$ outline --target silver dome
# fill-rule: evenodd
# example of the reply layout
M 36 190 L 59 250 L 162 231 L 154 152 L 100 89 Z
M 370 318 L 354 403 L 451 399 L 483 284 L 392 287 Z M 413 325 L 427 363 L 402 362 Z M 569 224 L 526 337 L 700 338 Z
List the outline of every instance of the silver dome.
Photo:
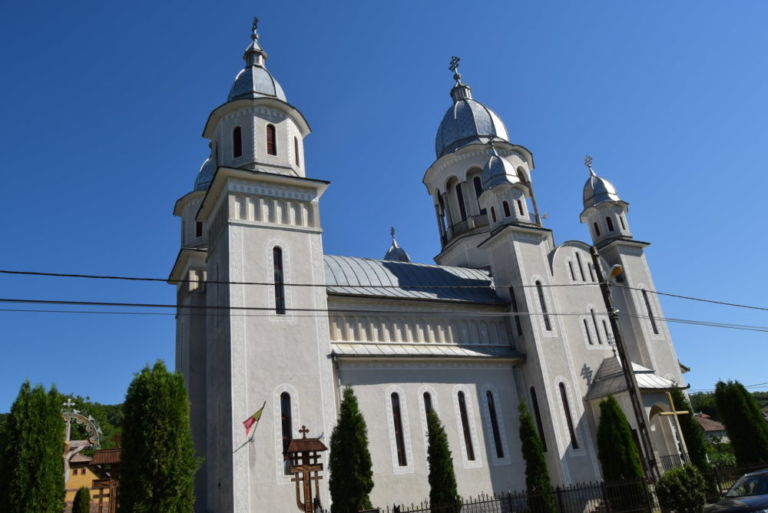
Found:
M 392 239 L 392 242 L 390 247 L 387 251 L 383 259 L 383 260 L 387 261 L 406 262 L 411 262 L 410 258 L 406 251 L 399 246 L 396 240 L 396 232 L 393 226 L 390 231 Z
M 216 170 L 216 166 L 214 165 L 212 157 L 209 156 L 203 163 L 196 177 L 194 185 L 194 191 L 206 191 L 208 188 L 212 180 Z
M 459 83 L 450 91 L 455 103 L 448 109 L 438 129 L 435 142 L 435 149 L 437 158 L 466 145 L 478 142 L 485 143 L 489 141 L 499 139 L 508 141 L 508 135 L 506 127 L 499 117 L 493 111 L 471 97 L 470 88 L 463 84 Z
M 239 99 L 245 99 L 265 97 L 271 97 L 286 101 L 283 89 L 266 68 L 265 64 L 267 54 L 260 45 L 257 27 L 259 18 L 255 18 L 252 27 L 251 42 L 246 49 L 243 56 L 246 65 L 237 75 L 228 96 L 228 101 Z
M 484 190 L 488 190 L 500 184 L 507 183 L 512 184 L 521 183 L 516 171 L 512 164 L 505 159 L 499 156 L 494 148 L 493 153 L 484 167 L 482 173 L 482 184 Z
M 584 208 L 587 209 L 606 201 L 622 201 L 617 192 L 613 184 L 604 178 L 597 176 L 590 166 L 590 176 L 584 186 L 583 193 L 583 200 Z

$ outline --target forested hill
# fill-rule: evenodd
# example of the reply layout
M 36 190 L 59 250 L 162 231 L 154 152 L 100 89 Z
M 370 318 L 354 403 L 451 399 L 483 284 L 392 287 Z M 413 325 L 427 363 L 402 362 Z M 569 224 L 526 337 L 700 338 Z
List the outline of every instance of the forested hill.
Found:
M 720 420 L 716 405 L 714 392 L 700 392 L 691 394 L 690 397 L 692 408 L 696 413 L 705 413 L 715 420 Z M 768 392 L 751 392 L 761 410 L 768 407 Z

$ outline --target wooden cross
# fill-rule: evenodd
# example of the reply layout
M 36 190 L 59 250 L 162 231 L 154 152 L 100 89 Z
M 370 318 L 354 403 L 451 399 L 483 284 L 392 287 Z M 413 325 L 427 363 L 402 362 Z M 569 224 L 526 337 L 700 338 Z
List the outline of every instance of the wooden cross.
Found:
M 305 439 L 308 437 L 306 436 L 309 431 L 304 424 L 303 424 L 301 429 L 299 429 L 299 433 L 301 433 L 302 434 L 304 439 Z
M 690 414 L 690 412 L 686 410 L 676 410 L 676 408 L 672 396 L 670 392 L 666 392 L 667 399 L 671 410 L 667 412 L 661 412 L 657 415 L 664 416 L 673 416 L 676 428 L 678 438 L 680 442 L 683 454 L 683 458 L 686 463 L 690 463 L 688 453 L 678 416 Z

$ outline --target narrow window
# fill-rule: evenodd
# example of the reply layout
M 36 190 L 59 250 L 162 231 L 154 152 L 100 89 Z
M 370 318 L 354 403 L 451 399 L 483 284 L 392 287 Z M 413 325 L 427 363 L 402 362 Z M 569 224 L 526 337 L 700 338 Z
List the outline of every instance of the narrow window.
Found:
M 201 222 L 196 222 L 195 229 L 195 236 L 197 237 L 201 237 L 203 233 L 203 223 Z
M 610 217 L 606 217 L 606 223 L 609 231 L 612 232 L 614 231 L 614 227 L 612 219 Z
M 288 447 L 292 438 L 292 425 L 291 402 L 291 398 L 289 392 L 283 392 L 280 397 L 281 418 L 282 434 L 282 446 L 284 459 L 287 459 L 287 453 Z
M 588 267 L 590 278 L 590 279 L 593 283 L 595 280 L 594 272 L 593 267 L 591 263 L 588 263 Z
M 491 207 L 491 211 L 492 221 L 495 223 L 497 220 L 496 214 L 495 212 L 495 208 L 493 207 Z
M 516 299 L 514 288 L 510 286 L 509 290 L 511 305 L 515 322 L 517 332 L 518 336 L 522 336 L 523 332 L 521 322 L 518 305 Z
M 602 320 L 602 323 L 603 327 L 606 337 L 607 342 L 610 344 L 611 342 L 611 335 L 608 329 L 608 328 L 607 324 L 605 320 Z
M 642 294 L 644 299 L 648 317 L 649 317 L 654 334 L 659 334 L 658 327 L 656 323 L 648 296 L 646 290 L 642 290 Z
M 546 440 L 545 439 L 541 414 L 537 397 L 535 389 L 532 385 L 530 388 L 531 401 L 533 409 L 533 412 L 536 422 L 540 440 L 545 453 L 547 450 Z
M 476 195 L 478 202 L 478 207 L 480 204 L 479 199 L 483 191 L 480 177 L 476 176 L 473 179 L 473 183 Z M 483 208 L 480 208 L 480 215 L 487 215 L 487 210 Z
M 595 235 L 599 237 L 600 235 L 600 231 L 597 222 L 594 222 L 593 225 L 595 233 Z
M 543 316 L 546 331 L 551 331 L 552 329 L 545 299 L 542 285 L 540 281 L 536 281 L 535 283 L 537 290 Z
M 468 418 L 465 397 L 463 391 L 458 391 L 458 400 L 465 444 L 466 447 L 467 457 L 469 461 L 474 461 L 475 459 Z
M 595 331 L 597 338 L 599 344 L 602 344 L 602 341 L 599 330 L 594 309 L 591 309 L 590 312 Z
M 277 155 L 276 131 L 274 125 L 268 124 L 266 128 L 266 132 L 267 152 L 270 155 Z
M 579 449 L 578 443 L 575 432 L 572 418 L 564 384 L 565 383 L 560 382 L 559 386 L 563 407 L 564 413 L 566 417 L 569 432 L 573 449 Z
M 407 466 L 407 461 L 401 415 L 399 396 L 397 393 L 392 393 L 391 398 L 394 427 L 396 439 L 396 443 L 398 462 L 398 466 Z
M 498 422 L 494 399 L 492 392 L 489 389 L 486 393 L 488 408 L 494 440 L 497 458 L 504 458 L 504 453 L 501 438 Z
M 586 281 L 586 278 L 584 272 L 582 260 L 580 256 L 580 253 L 576 252 L 575 254 L 582 281 Z
M 457 200 L 459 207 L 460 212 L 461 220 L 466 220 L 466 208 L 464 202 L 463 194 L 461 184 L 456 183 L 455 187 Z
M 276 245 L 273 249 L 274 283 L 275 301 L 275 310 L 277 314 L 286 314 L 285 300 L 284 279 L 283 257 L 281 248 Z
M 241 127 L 238 126 L 234 128 L 232 138 L 233 136 L 233 157 L 238 157 L 242 156 L 242 132 Z
M 524 212 L 523 202 L 522 201 L 518 199 L 516 202 L 517 202 L 518 210 L 520 215 L 523 216 L 525 215 Z
M 294 136 L 294 147 L 295 163 L 298 167 L 300 165 L 299 148 L 298 138 Z
M 572 281 L 576 281 L 576 277 L 574 271 L 573 264 L 569 259 L 568 264 Z
M 591 336 L 588 323 L 586 319 L 583 319 L 583 323 L 587 338 L 588 342 L 590 345 L 594 345 L 594 343 Z
M 423 397 L 425 409 L 425 413 L 433 410 L 431 395 L 429 392 L 424 392 Z
M 627 230 L 624 218 L 621 214 L 619 217 L 619 218 L 622 229 Z
M 510 217 L 511 215 L 511 213 L 509 205 L 507 201 L 503 201 L 503 208 L 505 217 Z

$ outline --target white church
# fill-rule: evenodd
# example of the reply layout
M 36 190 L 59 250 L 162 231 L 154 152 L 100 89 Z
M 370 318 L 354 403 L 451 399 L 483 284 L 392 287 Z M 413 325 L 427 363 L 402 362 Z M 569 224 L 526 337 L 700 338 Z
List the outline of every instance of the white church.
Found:
M 550 475 L 556 485 L 602 479 L 595 445 L 600 400 L 613 393 L 636 428 L 589 246 L 598 248 L 602 269 L 623 265 L 623 287 L 612 287 L 612 300 L 620 313 L 621 333 L 639 385 L 656 458 L 678 457 L 673 417 L 658 415 L 669 408 L 664 393 L 684 380 L 644 253 L 648 244 L 632 237 L 627 206 L 611 183 L 588 168 L 580 218 L 589 231 L 590 242 L 569 241 L 556 245 L 552 231 L 542 226 L 534 192 L 533 153 L 510 138 L 501 117 L 475 98 L 456 68 L 447 111 L 437 126 L 434 158 L 422 180 L 436 213 L 441 249 L 433 264 L 413 263 L 394 239 L 383 260 L 324 254 L 321 225 L 320 200 L 330 183 L 305 172 L 304 140 L 310 125 L 266 67 L 267 56 L 255 27 L 226 102 L 212 110 L 203 132 L 211 148 L 191 191 L 176 201 L 173 213 L 182 219 L 181 246 L 169 278 L 177 287 L 176 367 L 187 378 L 196 451 L 205 460 L 196 480 L 197 511 L 215 513 L 289 511 L 296 509 L 296 488 L 287 469 L 284 451 L 303 425 L 328 445 L 344 387 L 352 386 L 367 424 L 375 486 L 370 497 L 374 506 L 416 502 L 429 498 L 425 410 L 433 407 L 444 424 L 452 451 L 459 492 L 462 496 L 525 489 L 525 478 L 518 431 L 518 403 L 527 402 L 544 443 Z M 266 403 L 252 443 L 248 443 L 242 422 Z M 319 483 L 322 506 L 330 506 L 327 472 Z

